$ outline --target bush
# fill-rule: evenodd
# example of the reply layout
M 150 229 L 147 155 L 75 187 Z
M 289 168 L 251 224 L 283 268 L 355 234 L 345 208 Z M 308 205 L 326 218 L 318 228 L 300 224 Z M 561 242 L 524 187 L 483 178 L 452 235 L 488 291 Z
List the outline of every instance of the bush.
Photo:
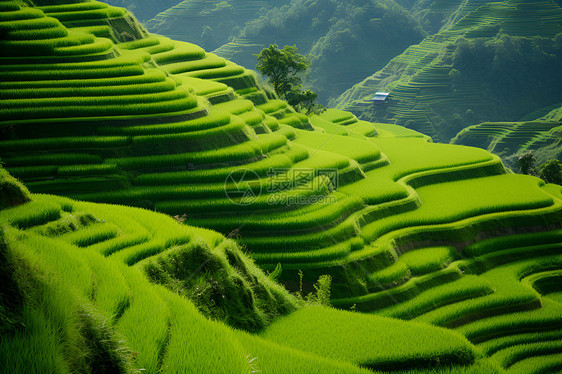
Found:
M 518 158 L 518 164 L 520 168 L 520 172 L 523 174 L 534 175 L 536 175 L 536 169 L 535 165 L 536 159 L 532 151 L 528 151 L 524 153 Z
M 538 174 L 540 178 L 542 178 L 545 182 L 550 183 L 554 183 L 562 186 L 562 174 L 561 167 L 558 160 L 554 159 L 551 159 L 540 165 Z
M 203 314 L 210 318 L 220 320 L 232 326 L 250 331 L 256 331 L 264 328 L 272 317 L 286 312 L 286 306 L 279 303 L 270 289 L 259 283 L 258 279 L 251 271 L 247 263 L 236 246 L 228 243 L 220 248 L 211 250 L 205 242 L 194 242 L 187 245 L 177 247 L 156 259 L 149 260 L 144 267 L 148 277 L 152 282 L 164 285 L 191 300 Z
M 31 200 L 27 188 L 14 178 L 9 175 L 4 169 L 0 167 L 0 210 L 11 207 L 19 205 L 27 202 Z

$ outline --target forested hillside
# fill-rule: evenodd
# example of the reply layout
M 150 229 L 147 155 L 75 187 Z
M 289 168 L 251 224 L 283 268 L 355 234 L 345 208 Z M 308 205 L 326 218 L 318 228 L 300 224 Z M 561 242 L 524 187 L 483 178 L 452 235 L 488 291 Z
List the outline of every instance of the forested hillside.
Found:
M 224 44 L 229 42 L 232 37 L 237 36 L 238 32 L 243 28 L 245 23 L 257 18 L 270 9 L 288 4 L 291 0 L 260 0 L 256 1 L 238 0 L 223 1 L 215 0 L 208 1 L 194 0 L 187 0 L 177 3 L 172 7 L 158 14 L 152 19 L 146 22 L 145 25 L 149 31 L 171 37 L 175 39 L 195 43 L 210 51 L 219 47 Z
M 127 9 L 136 16 L 139 21 L 143 22 L 147 21 L 151 19 L 159 13 L 173 6 L 178 4 L 178 0 L 109 0 L 111 1 L 106 1 L 106 3 L 114 6 L 127 8 Z
M 146 24 L 149 31 L 201 45 L 206 48 L 247 68 L 254 69 L 256 63 L 255 54 L 270 44 L 287 45 L 296 45 L 303 54 L 308 55 L 312 67 L 306 83 L 318 93 L 321 102 L 327 103 L 328 99 L 336 96 L 375 69 L 382 68 L 389 60 L 411 44 L 421 41 L 425 34 L 419 22 L 404 9 L 392 0 L 362 1 L 310 0 L 292 0 L 259 2 L 251 1 L 237 1 L 223 2 L 214 9 L 207 9 L 214 6 L 212 1 L 203 3 L 191 0 L 187 0 L 160 14 Z

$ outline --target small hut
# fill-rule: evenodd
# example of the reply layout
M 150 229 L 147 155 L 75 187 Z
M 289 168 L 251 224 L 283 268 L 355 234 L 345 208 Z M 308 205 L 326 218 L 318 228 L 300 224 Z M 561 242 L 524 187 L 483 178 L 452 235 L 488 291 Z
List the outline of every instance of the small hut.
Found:
M 383 104 L 388 103 L 389 100 L 388 99 L 389 93 L 387 92 L 376 92 L 374 96 L 370 99 L 368 101 L 375 104 Z

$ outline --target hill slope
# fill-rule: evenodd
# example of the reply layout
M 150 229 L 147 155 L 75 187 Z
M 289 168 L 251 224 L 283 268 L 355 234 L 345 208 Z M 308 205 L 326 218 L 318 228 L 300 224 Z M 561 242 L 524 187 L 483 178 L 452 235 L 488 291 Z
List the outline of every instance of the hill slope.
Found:
M 450 142 L 454 144 L 477 146 L 499 155 L 516 171 L 519 166 L 515 163 L 520 154 L 530 150 L 534 151 L 538 166 L 550 159 L 562 159 L 562 152 L 560 148 L 561 114 L 561 108 L 557 108 L 538 118 L 531 118 L 527 121 L 511 122 L 488 122 L 468 127 L 457 134 Z
M 258 17 L 265 12 L 270 9 L 290 3 L 290 0 L 284 0 L 266 1 L 262 0 L 254 1 L 239 0 L 217 1 L 183 0 L 172 7 L 161 12 L 146 23 L 146 28 L 152 32 L 164 35 L 174 39 L 198 44 L 208 50 L 213 50 L 228 42 L 245 23 Z
M 556 332 L 541 334 L 546 329 L 560 329 L 559 268 L 562 198 L 560 186 L 543 184 L 538 178 L 507 174 L 499 158 L 481 149 L 430 143 L 425 135 L 399 126 L 361 121 L 348 112 L 333 110 L 307 118 L 260 89 L 252 73 L 195 45 L 148 34 L 121 10 L 85 11 L 80 7 L 103 7 L 96 3 L 69 3 L 56 8 L 28 8 L 17 2 L 3 2 L 0 28 L 3 32 L 2 46 L 0 94 L 4 107 L 0 119 L 0 156 L 8 171 L 21 178 L 32 192 L 44 192 L 92 201 L 146 207 L 173 215 L 187 224 L 216 229 L 243 244 L 260 267 L 272 272 L 280 264 L 279 280 L 297 291 L 300 270 L 305 293 L 322 274 L 332 275 L 332 303 L 339 307 L 410 320 L 414 319 L 458 331 L 433 330 L 455 353 L 437 345 L 413 352 L 359 350 L 370 343 L 354 332 L 349 352 L 321 344 L 338 338 L 324 330 L 314 340 L 307 334 L 284 336 L 283 318 L 278 329 L 263 332 L 265 340 L 279 341 L 290 337 L 294 349 L 280 348 L 248 334 L 242 334 L 203 319 L 189 302 L 169 291 L 182 291 L 181 270 L 173 267 L 172 250 L 181 252 L 184 242 L 174 240 L 174 232 L 156 237 L 155 243 L 135 242 L 135 235 L 161 225 L 150 221 L 166 220 L 181 234 L 174 220 L 131 208 L 112 208 L 37 195 L 34 204 L 1 211 L 11 252 L 19 236 L 57 248 L 65 238 L 71 243 L 58 249 L 80 263 L 78 246 L 92 251 L 120 243 L 108 260 L 123 272 L 126 284 L 148 284 L 137 268 L 148 265 L 148 278 L 169 288 L 157 286 L 143 296 L 157 309 L 161 299 L 170 308 L 148 337 L 138 336 L 133 328 L 126 334 L 145 367 L 174 369 L 186 365 L 212 365 L 215 355 L 194 361 L 185 357 L 185 340 L 198 335 L 182 335 L 190 321 L 203 321 L 217 339 L 207 343 L 228 349 L 224 372 L 245 372 L 252 361 L 248 354 L 264 357 L 262 367 L 286 372 L 322 365 L 332 372 L 360 370 L 355 365 L 395 369 L 421 369 L 439 360 L 459 371 L 491 372 L 500 366 L 523 372 L 543 356 L 540 367 L 551 368 L 560 366 Z M 238 321 L 247 330 L 257 329 L 292 308 L 257 292 L 256 303 L 265 307 L 250 313 L 253 321 Z M 92 225 L 66 235 L 49 235 L 51 224 L 55 229 L 75 211 L 91 214 L 114 225 Z M 240 289 L 278 288 L 267 281 L 234 274 L 236 265 L 226 254 L 228 278 Z M 75 270 L 68 294 L 92 295 L 91 278 Z M 337 320 L 342 312 L 313 310 L 293 316 L 295 326 L 306 326 L 312 313 L 325 321 Z M 346 313 L 352 327 L 372 323 L 374 332 L 389 322 L 386 318 Z M 406 326 L 424 326 L 403 321 L 392 341 L 412 339 Z M 39 253 L 28 261 L 48 264 L 56 263 Z M 475 344 L 481 344 L 488 359 L 483 358 L 459 333 Z M 168 324 L 180 334 L 165 345 Z M 220 318 L 222 308 L 211 308 L 207 315 Z M 238 295 L 242 305 L 252 299 L 242 290 Z M 204 298 L 190 296 L 194 304 L 207 305 Z M 136 40 L 123 43 L 124 31 Z M 219 242 L 206 241 L 211 253 Z M 121 298 L 109 296 L 107 303 L 115 303 Z M 139 326 L 132 314 L 130 326 Z
M 139 21 L 143 22 L 147 21 L 151 19 L 159 13 L 177 4 L 178 4 L 178 0 L 157 0 L 111 0 L 106 2 L 106 3 L 114 6 L 127 8 L 130 12 L 134 13 L 136 17 L 138 17 Z
M 426 325 L 337 311 L 321 307 L 305 308 L 282 323 L 291 328 L 295 339 L 304 340 L 306 336 L 298 324 L 310 315 L 333 321 L 335 317 L 376 332 L 391 326 L 394 332 L 378 338 L 353 334 L 348 341 L 349 347 L 384 346 L 408 339 L 411 346 L 392 353 L 367 348 L 361 356 L 346 354 L 334 356 L 330 353 L 292 346 L 276 338 L 279 327 L 260 337 L 230 328 L 217 320 L 233 325 L 252 329 L 265 327 L 261 322 L 264 316 L 278 316 L 294 309 L 297 301 L 255 267 L 234 242 L 210 231 L 180 225 L 169 217 L 134 208 L 78 202 L 49 195 L 31 195 L 0 168 L 0 180 L 4 193 L 10 188 L 9 196 L 24 196 L 28 201 L 11 204 L 0 212 L 0 256 L 3 280 L 0 293 L 1 338 L 3 370 L 17 373 L 90 371 L 95 372 L 202 372 L 241 373 L 259 369 L 274 373 L 299 372 L 369 372 L 354 365 L 367 365 L 373 368 L 403 367 L 412 368 L 434 365 L 463 367 L 472 364 L 477 353 L 474 347 L 458 334 Z M 325 325 L 316 329 L 333 339 L 337 336 Z M 429 345 L 423 344 L 428 337 L 442 343 Z M 216 321 L 204 319 L 202 312 Z
M 0 143 L 0 153 L 8 170 L 24 180 L 32 191 L 60 194 L 87 200 L 151 207 L 170 214 L 187 214 L 188 222 L 217 229 L 227 234 L 234 230 L 264 266 L 282 262 L 285 268 L 325 268 L 364 260 L 369 264 L 371 257 L 388 258 L 387 266 L 394 262 L 393 249 L 371 243 L 383 234 L 395 232 L 400 226 L 383 224 L 381 218 L 399 216 L 411 210 L 416 215 L 423 202 L 416 190 L 422 186 L 435 185 L 435 191 L 444 183 L 484 176 L 496 176 L 499 184 L 508 179 L 498 158 L 482 151 L 428 143 L 422 135 L 389 125 L 375 125 L 358 121 L 347 112 L 331 111 L 310 119 L 318 131 L 300 130 L 312 127 L 307 118 L 294 113 L 281 101 L 268 99 L 255 85 L 252 74 L 193 45 L 152 36 L 116 46 L 109 42 L 109 51 L 121 56 L 92 62 L 96 55 L 78 55 L 82 61 L 48 64 L 34 57 L 25 57 L 31 64 L 5 65 L 2 95 L 6 105 L 14 109 L 3 111 L 5 140 Z M 245 177 L 245 171 L 253 172 L 247 177 L 252 192 L 263 192 L 248 204 L 240 198 L 233 198 L 240 188 L 232 177 Z M 550 206 L 555 218 L 557 202 L 546 199 L 538 186 L 526 199 L 537 201 L 528 207 Z M 514 200 L 501 207 L 482 205 L 482 214 L 509 209 L 527 209 Z M 465 214 L 442 217 L 442 223 L 460 220 Z M 57 69 L 62 80 L 50 80 L 50 69 Z M 345 290 L 351 286 L 346 276 L 337 279 Z M 92 45 L 108 43 L 107 39 L 93 38 Z M 123 90 L 141 90 L 140 94 L 122 95 Z M 71 86 L 86 83 L 93 86 L 77 90 Z M 62 98 L 41 99 L 54 92 Z M 139 80 L 148 82 L 144 85 L 126 85 Z M 408 226 L 428 224 L 414 220 Z M 413 164 L 410 159 L 412 153 L 419 155 Z M 75 55 L 61 57 L 74 61 Z M 120 74 L 119 79 L 106 76 Z
M 472 0 L 464 4 L 464 12 L 458 12 L 451 20 L 450 24 L 436 34 L 428 37 L 418 45 L 411 46 L 401 55 L 396 57 L 384 68 L 347 91 L 334 103 L 338 108 L 350 110 L 365 120 L 384 120 L 416 129 L 440 141 L 448 141 L 464 128 L 486 121 L 516 121 L 529 113 L 560 102 L 562 82 L 559 72 L 562 66 L 560 41 L 562 9 L 552 1 L 531 1 L 515 0 L 496 3 Z M 377 91 L 390 91 L 390 101 L 387 105 L 375 106 L 367 101 Z

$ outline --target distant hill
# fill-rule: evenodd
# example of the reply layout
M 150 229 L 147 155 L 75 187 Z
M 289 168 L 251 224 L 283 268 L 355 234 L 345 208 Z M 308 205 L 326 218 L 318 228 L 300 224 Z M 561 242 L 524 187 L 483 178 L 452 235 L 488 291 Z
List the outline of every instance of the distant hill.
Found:
M 112 6 L 122 7 L 126 8 L 137 17 L 139 21 L 143 22 L 147 21 L 151 19 L 159 13 L 177 4 L 179 0 L 110 0 L 105 2 Z
M 333 0 L 240 1 L 219 2 L 214 9 L 214 2 L 201 2 L 186 0 L 146 23 L 147 30 L 177 39 L 195 43 L 241 65 L 251 69 L 255 68 L 256 62 L 255 54 L 270 44 L 287 45 L 297 45 L 301 53 L 308 55 L 312 66 L 306 83 L 318 93 L 321 102 L 326 103 L 330 97 L 335 97 L 374 69 L 382 68 L 389 60 L 411 44 L 421 41 L 425 34 L 420 23 L 403 8 L 392 0 L 357 2 L 344 2 Z
M 429 36 L 418 45 L 411 46 L 402 54 L 396 57 L 384 68 L 347 91 L 331 104 L 339 108 L 350 110 L 362 119 L 388 121 L 421 131 L 437 140 L 447 142 L 465 127 L 487 121 L 516 121 L 529 113 L 560 102 L 562 98 L 562 9 L 552 1 L 531 1 L 515 0 L 491 3 L 475 0 L 466 2 L 452 18 L 450 23 L 437 34 Z M 390 101 L 387 105 L 374 107 L 368 100 L 377 91 L 390 91 Z
M 197 0 L 184 0 L 161 12 L 145 23 L 145 27 L 151 32 L 167 36 L 177 40 L 190 42 L 200 45 L 207 50 L 213 50 L 230 41 L 244 26 L 246 22 L 258 18 L 269 10 L 279 6 L 289 4 L 291 0 L 259 0 L 255 1 L 241 0 L 230 0 L 226 1 L 214 0 L 207 1 Z

